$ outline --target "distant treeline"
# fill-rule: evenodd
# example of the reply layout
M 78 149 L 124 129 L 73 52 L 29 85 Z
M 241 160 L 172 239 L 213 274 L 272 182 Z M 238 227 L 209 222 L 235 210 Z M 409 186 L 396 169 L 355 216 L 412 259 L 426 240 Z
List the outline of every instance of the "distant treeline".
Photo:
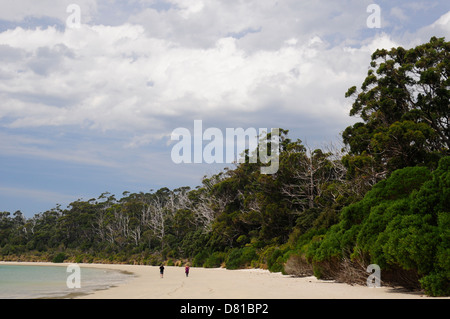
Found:
M 194 189 L 184 187 L 173 190 L 163 188 L 151 193 L 124 193 L 120 200 L 108 192 L 87 201 L 77 200 L 64 209 L 59 206 L 28 219 L 19 211 L 14 213 L 0 213 L 0 259 L 121 263 L 182 265 L 188 262 L 193 266 L 238 268 L 261 267 L 293 275 L 333 279 L 344 282 L 365 284 L 368 274 L 365 270 L 369 264 L 379 264 L 382 283 L 423 290 L 431 296 L 450 295 L 450 130 L 449 125 L 450 105 L 450 43 L 433 37 L 430 42 L 408 50 L 397 48 L 375 51 L 367 76 L 360 89 L 351 88 L 345 96 L 355 97 L 350 115 L 359 117 L 363 120 L 343 130 L 343 145 L 310 150 L 299 140 L 290 140 L 287 130 L 280 129 L 279 143 L 280 151 L 278 173 L 271 175 L 260 174 L 261 163 L 241 163 L 216 175 L 204 177 L 201 186 Z M 271 141 L 269 134 L 261 137 Z

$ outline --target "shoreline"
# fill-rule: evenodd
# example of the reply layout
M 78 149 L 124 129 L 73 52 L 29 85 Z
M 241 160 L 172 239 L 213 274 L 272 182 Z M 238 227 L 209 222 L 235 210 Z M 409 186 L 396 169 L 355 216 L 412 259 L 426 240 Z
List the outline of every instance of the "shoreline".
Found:
M 214 299 L 426 299 L 431 300 L 443 298 L 428 297 L 421 292 L 410 292 L 403 289 L 390 287 L 370 288 L 365 286 L 351 285 L 334 281 L 320 280 L 313 276 L 307 277 L 293 277 L 258 269 L 229 270 L 222 268 L 204 268 L 192 267 L 188 278 L 184 275 L 184 267 L 165 266 L 164 278 L 160 278 L 158 266 L 118 264 L 77 264 L 81 267 L 106 269 L 120 271 L 132 275 L 129 280 L 119 285 L 86 293 L 76 291 L 58 299 Z M 66 266 L 71 263 L 56 264 L 49 262 L 0 262 L 0 265 Z M 450 299 L 448 296 L 443 299 Z
M 111 264 L 89 264 L 79 263 L 81 264 L 67 262 L 63 263 L 41 262 L 32 262 L 0 261 L 0 266 L 21 266 L 25 267 L 29 266 L 38 267 L 66 267 L 75 264 L 80 266 L 80 268 L 101 269 L 115 272 L 130 276 L 130 278 L 125 280 L 121 283 L 113 282 L 115 283 L 94 287 L 84 288 L 82 283 L 82 289 L 74 289 L 71 291 L 62 291 L 54 292 L 52 296 L 31 297 L 29 298 L 25 297 L 22 299 L 34 299 L 38 300 L 49 299 L 75 299 L 93 294 L 98 291 L 106 290 L 112 288 L 117 287 L 121 284 L 125 283 L 131 279 L 135 275 L 131 272 L 126 270 L 121 269 L 117 269 L 113 267 L 107 267 Z M 71 273 L 66 273 L 68 277 Z

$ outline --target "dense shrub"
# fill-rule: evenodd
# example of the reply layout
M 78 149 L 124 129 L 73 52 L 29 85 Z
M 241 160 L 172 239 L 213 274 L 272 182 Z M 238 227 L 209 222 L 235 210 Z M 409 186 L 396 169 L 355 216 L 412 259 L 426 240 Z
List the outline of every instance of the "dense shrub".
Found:
M 201 251 L 194 257 L 193 262 L 193 266 L 196 267 L 203 267 L 203 266 L 206 261 L 208 257 L 208 252 L 206 251 Z
M 408 279 L 415 276 L 427 293 L 431 295 L 449 294 L 450 264 L 449 257 L 450 249 L 450 219 L 449 215 L 450 203 L 450 157 L 441 159 L 438 169 L 431 173 L 426 167 L 409 167 L 396 171 L 387 179 L 375 185 L 362 200 L 343 209 L 339 224 L 332 226 L 322 239 L 310 244 L 306 255 L 314 267 L 315 275 L 319 277 L 335 277 L 334 269 L 342 269 L 342 262 L 352 260 L 360 264 L 376 263 L 386 271 L 401 270 L 398 272 L 412 274 Z M 393 277 L 393 282 L 400 282 Z
M 208 257 L 205 262 L 203 266 L 207 268 L 214 268 L 219 267 L 225 262 L 226 258 L 226 253 L 224 252 L 215 252 L 209 256 Z
M 438 297 L 436 296 L 446 296 L 450 295 L 450 277 L 448 273 L 432 273 L 424 277 L 419 280 L 422 287 L 425 291 L 427 295 Z
M 53 263 L 63 263 L 66 258 L 67 258 L 65 253 L 61 252 L 57 254 L 52 260 Z
M 229 269 L 238 269 L 240 266 L 240 259 L 242 255 L 242 250 L 239 248 L 235 248 L 231 250 L 227 257 L 226 262 L 226 268 Z
M 235 269 L 244 268 L 250 266 L 250 265 L 252 261 L 257 259 L 258 257 L 255 248 L 251 247 L 245 247 L 243 248 L 235 248 L 231 250 L 226 260 L 226 268 L 229 269 Z

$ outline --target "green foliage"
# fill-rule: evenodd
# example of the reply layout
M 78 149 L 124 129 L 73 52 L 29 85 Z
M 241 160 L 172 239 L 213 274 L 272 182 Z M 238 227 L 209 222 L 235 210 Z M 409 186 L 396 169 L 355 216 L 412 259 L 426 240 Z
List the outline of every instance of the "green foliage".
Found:
M 351 174 L 356 174 L 363 178 L 371 178 L 378 182 L 385 174 L 407 166 L 426 165 L 434 168 L 441 156 L 450 155 L 450 134 L 448 124 L 448 116 L 450 94 L 449 85 L 450 60 L 448 58 L 450 43 L 441 38 L 432 37 L 429 42 L 407 50 L 400 47 L 389 50 L 382 49 L 373 53 L 371 66 L 359 92 L 354 85 L 347 93 L 345 97 L 355 97 L 350 116 L 360 116 L 363 121 L 347 127 L 343 133 L 343 140 L 351 149 L 346 163 Z
M 429 224 L 431 217 L 430 215 L 421 216 L 419 215 L 396 216 L 388 225 L 385 230 L 385 234 L 389 234 L 386 240 L 382 247 L 388 265 L 398 265 L 402 268 L 407 270 L 414 269 L 420 274 L 427 274 L 433 269 L 436 250 L 438 242 L 438 235 L 436 227 Z
M 432 273 L 424 277 L 420 280 L 421 285 L 427 295 L 435 297 L 442 296 L 450 296 L 450 276 L 448 271 L 446 272 L 436 273 Z
M 288 247 L 283 247 L 283 248 L 276 246 L 268 246 L 261 254 L 261 258 L 271 272 L 282 272 L 283 270 L 284 263 L 286 262 L 287 258 L 287 257 L 283 255 L 288 251 Z
M 235 248 L 231 250 L 227 257 L 226 262 L 226 268 L 229 269 L 237 269 L 241 267 L 241 262 L 242 250 L 239 248 Z
M 57 254 L 52 260 L 53 263 L 63 263 L 66 258 L 66 254 L 62 252 L 61 252 Z
M 166 264 L 168 265 L 166 266 L 174 266 L 175 264 L 173 260 L 174 259 L 169 259 Z
M 309 246 L 307 255 L 310 261 L 316 265 L 315 271 L 317 276 L 322 276 L 322 269 L 320 265 L 326 262 L 335 262 L 345 257 L 365 263 L 376 263 L 384 269 L 395 269 L 399 267 L 404 270 L 413 271 L 421 278 L 422 287 L 432 295 L 440 294 L 446 291 L 445 284 L 449 277 L 450 223 L 448 200 L 449 173 L 448 168 L 449 156 L 440 160 L 438 169 L 430 173 L 425 167 L 410 167 L 396 171 L 386 180 L 380 182 L 371 189 L 362 200 L 343 209 L 340 223 L 331 227 L 322 239 Z
M 227 254 L 224 252 L 215 252 L 208 256 L 208 257 L 205 262 L 204 261 L 203 267 L 208 268 L 212 268 L 221 267 L 222 265 L 225 261 L 227 257 Z
M 252 247 L 245 247 L 243 248 L 235 248 L 230 251 L 226 260 L 226 268 L 229 269 L 234 269 L 245 268 L 251 265 L 251 262 L 256 259 L 257 259 L 257 255 L 256 250 Z
M 195 256 L 193 260 L 193 266 L 196 267 L 203 267 L 208 257 L 208 252 L 206 251 L 202 251 L 195 255 Z

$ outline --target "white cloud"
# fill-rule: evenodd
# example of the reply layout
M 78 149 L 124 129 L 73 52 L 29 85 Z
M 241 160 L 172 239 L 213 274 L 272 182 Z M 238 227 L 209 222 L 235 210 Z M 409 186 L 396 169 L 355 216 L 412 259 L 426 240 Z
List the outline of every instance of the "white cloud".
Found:
M 236 38 L 220 38 L 213 47 L 207 49 L 182 47 L 171 42 L 148 37 L 140 26 L 128 25 L 114 27 L 104 26 L 84 26 L 79 30 L 58 31 L 53 28 L 32 30 L 17 29 L 0 33 L 0 43 L 25 52 L 26 58 L 6 65 L 10 72 L 16 71 L 16 77 L 0 83 L 0 90 L 9 98 L 0 110 L 0 115 L 13 117 L 10 127 L 66 125 L 78 125 L 107 130 L 147 129 L 149 120 L 162 116 L 177 116 L 190 113 L 193 109 L 199 114 L 219 111 L 225 108 L 229 111 L 256 111 L 267 106 L 271 99 L 265 92 L 280 96 L 287 95 L 311 83 L 316 83 L 321 76 L 315 68 L 334 68 L 329 51 L 317 45 L 323 43 L 319 37 L 312 37 L 310 43 L 303 45 L 289 41 L 277 50 L 248 53 L 238 47 Z M 46 97 L 52 97 L 59 105 L 42 104 Z M 42 102 L 29 103 L 31 95 Z M 322 81 L 333 81 L 332 77 L 326 77 Z M 306 105 L 303 110 L 307 112 L 310 108 Z M 16 39 L 27 39 L 22 42 Z
M 178 124 L 200 118 L 218 118 L 225 123 L 245 123 L 258 127 L 257 121 L 267 123 L 277 115 L 288 117 L 315 118 L 333 117 L 336 124 L 348 122 L 349 101 L 343 97 L 349 86 L 360 84 L 365 76 L 372 52 L 381 47 L 390 48 L 403 44 L 383 32 L 368 38 L 357 47 L 333 43 L 327 40 L 335 24 L 342 24 L 342 18 L 360 12 L 364 22 L 367 14 L 362 5 L 350 7 L 357 2 L 348 1 L 346 10 L 337 11 L 335 3 L 319 4 L 299 4 L 294 1 L 284 3 L 266 2 L 251 3 L 195 0 L 187 2 L 173 0 L 171 9 L 164 11 L 149 9 L 129 19 L 136 21 L 151 14 L 156 18 L 149 23 L 112 26 L 83 24 L 81 28 L 60 30 L 54 27 L 43 29 L 26 29 L 18 28 L 0 33 L 0 56 L 7 57 L 1 67 L 0 93 L 3 102 L 0 108 L 0 120 L 10 128 L 77 126 L 99 132 L 112 131 L 126 132 L 130 136 L 125 145 L 132 148 L 143 146 L 169 134 Z M 185 45 L 186 36 L 210 21 L 209 13 L 213 13 L 218 22 L 207 29 L 202 29 L 198 39 L 204 45 Z M 431 25 L 420 30 L 419 34 L 427 34 L 435 30 L 449 30 L 448 13 Z M 160 29 L 153 35 L 148 28 L 154 24 L 167 23 L 174 29 L 164 32 Z M 180 29 L 188 24 L 175 22 L 181 13 L 190 22 L 188 30 Z M 257 32 L 242 33 L 242 37 L 229 36 L 229 33 L 260 28 Z M 310 31 L 315 27 L 316 33 L 297 31 L 294 20 Z M 352 25 L 345 22 L 339 32 L 345 32 Z M 273 23 L 283 16 L 287 16 L 279 27 Z M 262 39 L 272 44 L 258 46 Z M 313 23 L 311 19 L 318 17 L 323 20 Z M 393 8 L 390 13 L 401 14 Z
M 394 17 L 400 20 L 405 21 L 409 19 L 408 17 L 401 8 L 397 7 L 393 7 L 390 11 L 390 14 Z
M 450 38 L 450 10 L 440 16 L 436 21 L 429 25 L 423 27 L 418 30 L 413 34 L 407 34 L 404 41 L 408 43 L 410 47 L 412 47 L 429 41 L 431 37 L 435 36 L 436 37 L 445 37 L 448 42 Z
M 204 9 L 205 5 L 203 0 L 168 0 L 169 3 L 176 5 L 176 6 L 179 10 L 179 14 L 184 18 L 189 18 L 190 15 L 198 13 Z
M 434 28 L 443 28 L 441 29 L 448 31 L 446 32 L 450 32 L 450 11 L 448 11 L 448 12 L 444 14 L 435 22 L 429 27 Z
M 232 36 L 240 40 L 239 46 L 248 52 L 262 50 L 277 50 L 286 39 L 297 38 L 299 42 L 307 41 L 314 35 L 321 37 L 340 35 L 340 40 L 357 35 L 360 30 L 366 28 L 367 13 L 366 8 L 370 1 L 366 0 L 326 1 L 308 1 L 288 0 L 282 1 L 268 0 L 264 1 L 256 0 L 248 1 L 226 0 L 193 1 L 175 0 L 170 2 L 175 5 L 165 11 L 159 11 L 155 8 L 146 8 L 130 17 L 129 21 L 144 26 L 148 34 L 153 37 L 166 39 L 180 44 L 185 47 L 197 47 L 206 48 L 214 46 L 218 39 Z

